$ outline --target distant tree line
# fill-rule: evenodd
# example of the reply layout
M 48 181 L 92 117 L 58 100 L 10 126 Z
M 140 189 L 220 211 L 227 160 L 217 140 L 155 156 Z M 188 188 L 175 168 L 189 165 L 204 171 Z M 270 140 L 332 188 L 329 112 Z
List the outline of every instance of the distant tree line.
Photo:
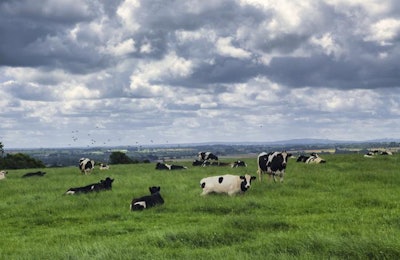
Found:
M 140 161 L 136 159 L 133 159 L 128 156 L 125 153 L 117 151 L 111 153 L 109 159 L 109 163 L 112 164 L 135 164 L 140 163 Z M 142 162 L 144 163 L 149 163 L 151 162 L 147 159 Z
M 0 160 L 0 168 L 5 169 L 17 169 L 36 168 L 45 168 L 45 166 L 42 162 L 22 153 L 18 153 L 16 154 L 8 154 Z

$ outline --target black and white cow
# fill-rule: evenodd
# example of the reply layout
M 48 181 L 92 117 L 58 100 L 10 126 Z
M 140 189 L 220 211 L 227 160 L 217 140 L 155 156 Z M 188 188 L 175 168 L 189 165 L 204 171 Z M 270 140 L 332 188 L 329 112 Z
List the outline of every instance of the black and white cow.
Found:
M 247 164 L 243 161 L 240 160 L 233 162 L 231 165 L 232 168 L 243 167 L 247 167 Z
M 210 152 L 199 152 L 198 155 L 198 157 L 200 161 L 213 160 L 218 161 L 218 156 L 217 156 Z
M 6 174 L 8 174 L 8 172 L 4 170 L 1 170 L 0 173 L 0 180 L 5 179 L 6 178 Z
M 313 164 L 326 163 L 326 160 L 322 159 L 317 153 L 313 152 L 308 156 L 304 155 L 300 155 L 297 159 L 297 162 L 303 162 L 307 164 Z
M 97 192 L 105 190 L 111 190 L 112 188 L 112 184 L 114 180 L 108 177 L 104 180 L 99 181 L 101 182 L 91 184 L 81 187 L 71 188 L 67 190 L 65 194 L 70 194 L 70 195 L 82 193 L 87 193 L 95 191 Z
M 280 182 L 283 182 L 285 173 L 285 171 L 288 160 L 291 156 L 291 154 L 285 151 L 283 152 L 272 152 L 268 153 L 264 152 L 259 154 L 257 158 L 257 162 L 258 168 L 257 172 L 259 176 L 259 180 L 261 183 L 262 174 L 266 173 L 273 177 L 275 183 L 276 181 L 276 176 L 280 176 Z
M 101 163 L 99 166 L 99 169 L 102 170 L 109 170 L 110 169 L 109 165 Z
M 94 168 L 95 167 L 95 163 L 94 161 L 89 159 L 90 158 L 81 158 L 79 161 L 79 168 L 81 172 L 82 173 L 86 174 L 90 174 Z
M 31 177 L 39 176 L 40 177 L 44 176 L 46 173 L 47 172 L 38 171 L 36 172 L 30 172 L 23 175 L 22 178 Z
M 187 167 L 186 166 L 174 165 L 173 164 L 171 165 L 165 163 L 161 163 L 159 161 L 156 165 L 155 169 L 158 170 L 178 170 L 187 169 Z
M 240 176 L 227 174 L 225 175 L 208 177 L 201 179 L 200 184 L 202 191 L 201 195 L 206 195 L 210 193 L 225 193 L 231 196 L 238 193 L 244 193 L 250 188 L 252 179 L 253 180 L 257 178 L 255 176 L 251 176 L 247 174 L 243 176 Z
M 139 198 L 134 198 L 131 203 L 130 208 L 133 211 L 141 210 L 152 207 L 158 205 L 164 204 L 164 200 L 161 195 L 160 192 L 160 187 L 152 186 L 154 187 L 149 187 L 150 195 L 143 196 Z
M 192 166 L 202 166 L 204 162 L 205 161 L 201 161 L 196 159 L 196 161 L 195 159 L 192 163 Z
M 393 155 L 393 153 L 389 151 L 385 151 L 373 150 L 374 151 L 369 151 L 363 156 L 368 158 L 372 158 L 376 155 Z

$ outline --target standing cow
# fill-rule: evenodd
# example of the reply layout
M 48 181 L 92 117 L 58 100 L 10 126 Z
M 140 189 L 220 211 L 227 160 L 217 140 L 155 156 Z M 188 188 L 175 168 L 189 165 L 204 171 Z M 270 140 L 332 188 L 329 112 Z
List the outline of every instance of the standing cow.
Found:
M 204 178 L 200 181 L 200 185 L 203 190 L 201 195 L 206 195 L 210 193 L 226 193 L 231 196 L 238 193 L 243 193 L 249 189 L 251 185 L 252 180 L 257 178 L 249 175 L 239 176 L 227 174 L 220 176 L 213 176 Z
M 95 163 L 94 161 L 89 159 L 90 158 L 81 158 L 79 162 L 79 168 L 82 174 L 90 174 L 94 168 L 95 167 Z
M 280 176 L 280 182 L 283 182 L 286 167 L 288 158 L 292 155 L 290 154 L 285 151 L 283 152 L 274 152 L 266 153 L 264 152 L 259 154 L 257 158 L 257 162 L 258 168 L 257 172 L 259 176 L 259 180 L 261 183 L 262 174 L 266 173 L 273 177 L 275 183 L 276 181 L 276 176 Z

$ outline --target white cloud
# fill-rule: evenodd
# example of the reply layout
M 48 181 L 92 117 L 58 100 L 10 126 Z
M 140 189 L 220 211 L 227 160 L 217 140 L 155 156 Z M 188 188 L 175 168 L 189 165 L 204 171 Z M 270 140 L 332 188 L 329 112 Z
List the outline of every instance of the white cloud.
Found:
M 387 18 L 389 19 L 383 19 L 371 25 L 369 29 L 369 34 L 365 38 L 366 41 L 375 41 L 379 43 L 381 45 L 392 45 L 393 43 L 392 41 L 399 36 L 400 30 L 400 20 L 392 18 Z
M 71 132 L 79 130 L 115 144 L 147 143 L 151 140 L 163 143 L 217 141 L 264 141 L 306 137 L 348 139 L 374 139 L 390 133 L 390 137 L 396 136 L 400 129 L 398 120 L 400 83 L 398 72 L 400 51 L 398 47 L 400 26 L 393 1 L 363 0 L 280 1 L 268 0 L 157 2 L 132 0 L 95 2 L 49 1 L 44 5 L 13 1 L 0 5 L 0 29 L 4 35 L 0 49 L 0 102 L 1 140 L 7 147 L 26 146 L 62 146 L 71 143 Z M 80 145 L 91 145 L 90 137 L 80 134 Z
M 128 31 L 133 32 L 139 29 L 140 27 L 135 18 L 135 12 L 139 7 L 140 9 L 140 1 L 136 0 L 124 0 L 118 8 L 116 13 L 120 18 L 124 26 L 125 26 L 124 29 Z
M 216 47 L 218 53 L 224 56 L 228 56 L 241 59 L 244 58 L 250 58 L 251 54 L 241 48 L 234 47 L 232 44 L 232 38 L 230 37 L 223 37 L 225 38 L 220 38 L 217 40 Z

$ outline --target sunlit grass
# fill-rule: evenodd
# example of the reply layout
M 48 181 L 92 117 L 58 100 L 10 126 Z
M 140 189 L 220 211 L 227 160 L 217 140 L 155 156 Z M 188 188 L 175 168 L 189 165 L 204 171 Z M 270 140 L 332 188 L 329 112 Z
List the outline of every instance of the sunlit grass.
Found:
M 156 171 L 153 164 L 115 165 L 108 171 L 95 171 L 91 176 L 82 176 L 75 167 L 44 169 L 47 173 L 44 177 L 20 178 L 27 170 L 9 171 L 7 179 L 0 182 L 0 228 L 2 236 L 0 243 L 0 258 L 5 259 L 267 259 L 325 259 L 329 258 L 344 259 L 394 259 L 400 257 L 400 240 L 398 235 L 400 230 L 399 190 L 400 178 L 398 155 L 371 159 L 355 155 L 323 155 L 328 163 L 319 165 L 307 165 L 289 161 L 285 183 L 274 183 L 265 177 L 261 183 L 256 179 L 247 194 L 232 197 L 221 195 L 200 196 L 199 180 L 205 176 L 221 174 L 256 174 L 256 159 L 244 159 L 248 164 L 248 168 L 192 167 L 190 162 L 179 162 L 190 168 L 182 171 Z M 129 212 L 131 198 L 148 194 L 148 186 L 161 186 L 161 193 L 165 201 L 164 205 L 140 212 Z M 108 176 L 115 179 L 112 191 L 78 195 L 63 195 L 68 188 L 96 182 Z

